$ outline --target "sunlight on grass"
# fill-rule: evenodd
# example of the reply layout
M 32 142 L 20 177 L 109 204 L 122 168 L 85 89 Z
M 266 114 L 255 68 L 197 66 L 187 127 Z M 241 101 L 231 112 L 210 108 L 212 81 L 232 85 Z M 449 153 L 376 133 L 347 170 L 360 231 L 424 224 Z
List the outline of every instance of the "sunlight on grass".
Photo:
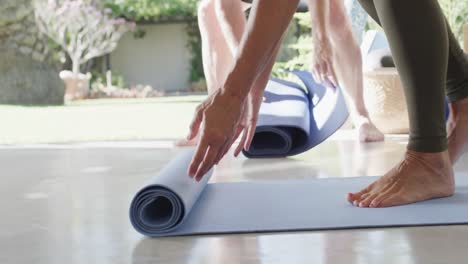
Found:
M 76 101 L 63 106 L 55 107 L 33 107 L 0 105 L 0 119 L 2 123 L 0 135 L 0 144 L 62 143 L 67 142 L 94 141 L 127 140 L 151 140 L 176 139 L 185 136 L 195 107 L 205 96 L 180 96 L 145 99 L 111 99 Z

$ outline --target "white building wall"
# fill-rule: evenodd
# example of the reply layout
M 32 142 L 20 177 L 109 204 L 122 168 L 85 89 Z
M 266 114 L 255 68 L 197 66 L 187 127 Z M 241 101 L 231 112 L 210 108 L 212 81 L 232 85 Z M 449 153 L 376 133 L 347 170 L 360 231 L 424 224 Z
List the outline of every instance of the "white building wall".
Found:
M 190 54 L 187 45 L 188 38 L 185 29 L 185 24 L 162 24 L 160 25 L 144 25 L 139 27 L 147 32 L 145 37 L 140 39 L 135 39 L 132 33 L 127 33 L 120 41 L 116 49 L 111 55 L 111 65 L 113 72 L 123 75 L 125 81 L 128 86 L 138 85 L 136 84 L 151 85 L 154 89 L 169 91 L 176 91 L 185 90 L 189 87 L 190 69 Z

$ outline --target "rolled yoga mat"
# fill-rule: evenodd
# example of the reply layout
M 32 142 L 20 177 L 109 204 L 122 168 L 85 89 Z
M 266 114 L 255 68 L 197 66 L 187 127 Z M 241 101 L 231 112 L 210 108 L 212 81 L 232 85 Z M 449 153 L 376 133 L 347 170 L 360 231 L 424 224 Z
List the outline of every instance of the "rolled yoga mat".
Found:
M 264 94 L 265 99 L 260 108 L 256 131 L 249 150 L 243 150 L 244 155 L 250 158 L 279 157 L 293 156 L 304 152 L 318 145 L 338 130 L 348 118 L 348 113 L 345 100 L 341 88 L 328 88 L 314 81 L 310 72 L 302 71 L 293 72 L 303 83 L 306 90 L 296 83 L 280 80 L 271 80 L 266 87 Z
M 209 234 L 266 232 L 320 230 L 383 227 L 464 224 L 468 224 L 468 175 L 456 175 L 456 193 L 452 197 L 425 201 L 403 206 L 384 208 L 362 208 L 354 207 L 345 200 L 346 194 L 351 191 L 358 191 L 376 179 L 376 177 L 334 178 L 264 182 L 216 183 L 208 183 L 212 172 L 207 173 L 199 183 L 188 177 L 186 171 L 194 150 L 190 148 L 183 151 L 174 159 L 135 196 L 130 206 L 130 220 L 136 230 L 146 236 L 157 237 L 186 235 Z

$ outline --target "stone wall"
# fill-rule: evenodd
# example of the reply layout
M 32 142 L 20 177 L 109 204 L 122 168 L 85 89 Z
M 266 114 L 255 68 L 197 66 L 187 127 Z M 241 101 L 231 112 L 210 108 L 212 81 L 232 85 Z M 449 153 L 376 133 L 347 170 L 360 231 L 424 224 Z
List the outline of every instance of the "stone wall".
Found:
M 34 12 L 32 5 L 32 0 L 0 0 L 0 104 L 43 105 L 59 105 L 64 103 L 64 84 L 60 79 L 58 73 L 58 69 L 53 65 L 47 43 L 47 38 L 39 33 L 35 23 Z

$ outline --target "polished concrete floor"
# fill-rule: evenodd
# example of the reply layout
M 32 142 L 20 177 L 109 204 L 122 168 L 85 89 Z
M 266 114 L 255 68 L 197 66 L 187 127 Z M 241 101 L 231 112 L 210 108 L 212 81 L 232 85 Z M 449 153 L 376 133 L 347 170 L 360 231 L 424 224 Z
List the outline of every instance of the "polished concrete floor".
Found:
M 147 178 L 158 172 L 179 150 L 172 148 L 170 142 L 123 142 L 119 143 L 92 143 L 72 145 L 48 145 L 0 147 L 0 168 L 3 182 L 0 186 L 0 264 L 103 264 L 132 263 L 136 264 L 163 263 L 212 264 L 263 263 L 267 264 L 282 263 L 400 263 L 468 263 L 468 226 L 446 226 L 283 233 L 182 237 L 157 239 L 148 239 L 135 232 L 130 225 L 128 218 L 128 206 L 133 194 Z M 361 144 L 355 141 L 353 133 L 348 131 L 340 131 L 337 135 L 308 153 L 289 159 L 273 159 L 251 160 L 228 157 L 218 167 L 212 180 L 218 182 L 241 181 L 266 181 L 282 179 L 365 176 L 381 175 L 399 160 L 405 148 L 406 136 L 387 137 L 384 143 Z M 457 171 L 468 171 L 468 154 L 456 166 Z

